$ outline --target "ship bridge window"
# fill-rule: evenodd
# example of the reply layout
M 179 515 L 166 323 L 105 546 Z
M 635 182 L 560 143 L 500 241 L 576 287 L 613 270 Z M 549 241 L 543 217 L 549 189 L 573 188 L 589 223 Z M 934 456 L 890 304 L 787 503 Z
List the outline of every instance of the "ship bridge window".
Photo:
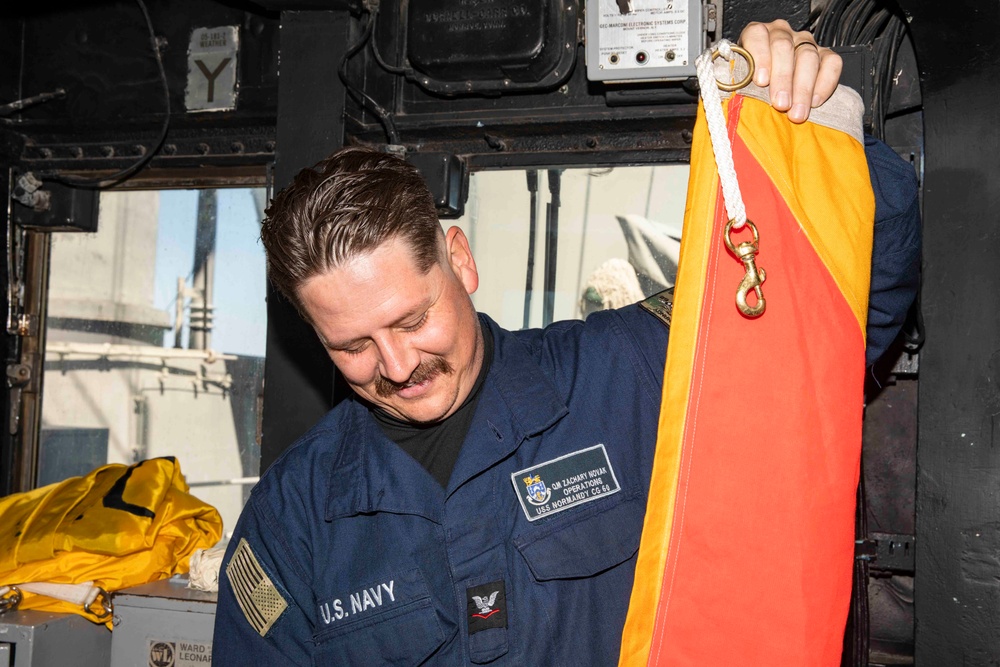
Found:
M 259 473 L 259 424 L 262 403 L 266 316 L 265 259 L 259 236 L 266 191 L 262 189 L 220 189 L 102 192 L 97 233 L 53 234 L 49 288 L 43 398 L 37 479 L 39 484 L 83 474 L 104 463 L 128 463 L 159 456 L 176 456 L 193 494 L 219 508 L 227 535 L 232 529 Z M 473 296 L 475 306 L 509 329 L 543 326 L 554 320 L 583 318 L 593 311 L 627 305 L 674 284 L 688 173 L 687 164 L 646 166 L 485 171 L 472 174 L 463 218 L 441 221 L 445 227 L 456 224 L 467 234 L 480 271 L 480 287 Z
M 457 223 L 469 238 L 480 274 L 480 287 L 472 297 L 477 308 L 509 330 L 543 326 L 553 321 L 584 318 L 595 310 L 625 306 L 674 285 L 689 170 L 689 165 L 674 163 L 649 166 L 483 171 L 470 174 L 469 193 L 462 218 L 442 221 L 445 227 Z
M 37 479 L 39 484 L 83 474 L 104 463 L 128 463 L 160 456 L 176 456 L 193 494 L 219 508 L 228 535 L 259 472 L 260 446 L 257 438 L 262 389 L 265 340 L 265 259 L 258 235 L 265 193 L 264 189 L 101 192 L 98 232 L 53 235 L 49 287 L 42 417 Z

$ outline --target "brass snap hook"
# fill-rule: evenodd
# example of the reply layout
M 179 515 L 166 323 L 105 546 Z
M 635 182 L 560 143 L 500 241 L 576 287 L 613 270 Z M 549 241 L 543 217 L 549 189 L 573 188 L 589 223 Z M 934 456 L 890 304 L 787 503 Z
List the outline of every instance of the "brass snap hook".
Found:
M 97 619 L 101 620 L 105 619 L 113 613 L 113 605 L 110 594 L 102 588 L 98 587 L 97 595 L 89 604 L 85 605 L 85 611 L 94 614 Z M 100 600 L 100 610 L 96 611 L 91 607 Z
M 739 82 L 727 84 L 717 80 L 717 85 L 719 89 L 727 92 L 732 92 L 740 89 L 749 84 L 752 80 L 755 69 L 755 64 L 754 59 L 750 52 L 740 46 L 730 45 L 730 49 L 734 52 L 742 56 L 747 61 L 748 69 L 747 75 Z M 722 56 L 718 49 L 714 49 L 711 54 L 712 61 Z
M 9 586 L 8 590 L 2 595 L 0 595 L 0 615 L 1 615 L 9 611 L 13 611 L 17 609 L 23 597 L 21 591 L 15 586 Z
M 745 224 L 750 230 L 752 234 L 752 242 L 742 242 L 737 245 L 733 241 L 731 237 L 732 230 L 735 220 L 730 220 L 727 224 L 724 231 L 724 242 L 731 253 L 744 264 L 746 273 L 737 290 L 736 299 L 737 306 L 740 312 L 747 317 L 754 318 L 758 317 L 764 313 L 766 306 L 766 301 L 763 295 L 761 287 L 766 278 L 765 270 L 756 266 L 755 257 L 759 251 L 759 235 L 756 226 L 748 219 Z M 757 304 L 752 306 L 746 301 L 749 290 L 753 290 L 757 298 Z

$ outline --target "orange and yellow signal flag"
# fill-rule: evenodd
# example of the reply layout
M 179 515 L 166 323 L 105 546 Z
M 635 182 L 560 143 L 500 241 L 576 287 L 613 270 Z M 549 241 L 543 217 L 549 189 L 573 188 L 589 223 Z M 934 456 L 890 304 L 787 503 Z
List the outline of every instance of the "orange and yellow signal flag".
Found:
M 749 269 L 726 245 L 727 218 L 702 106 L 694 132 L 690 179 L 654 467 L 632 595 L 622 641 L 620 664 L 631 666 L 839 665 L 851 591 L 855 508 L 861 446 L 866 318 L 875 205 L 863 145 L 861 99 L 843 87 L 804 124 L 794 125 L 767 103 L 766 92 L 751 85 L 722 102 L 747 216 L 759 233 L 755 262 L 766 269 L 766 312 L 755 318 L 740 311 L 734 298 Z M 752 242 L 750 229 L 731 232 L 733 245 Z M 746 294 L 752 307 L 760 295 Z

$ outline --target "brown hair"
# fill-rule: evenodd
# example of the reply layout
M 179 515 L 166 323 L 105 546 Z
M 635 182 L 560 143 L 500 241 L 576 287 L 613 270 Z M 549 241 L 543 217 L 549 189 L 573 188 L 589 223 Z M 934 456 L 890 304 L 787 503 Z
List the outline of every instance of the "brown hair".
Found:
M 273 284 L 302 311 L 296 291 L 308 279 L 337 267 L 353 257 L 373 250 L 387 241 L 400 237 L 408 242 L 419 270 L 426 272 L 437 262 L 441 229 L 432 197 L 417 168 L 396 156 L 361 147 L 347 147 L 337 151 L 311 168 L 302 169 L 289 185 L 273 198 L 265 213 L 261 234 L 267 257 L 268 275 Z

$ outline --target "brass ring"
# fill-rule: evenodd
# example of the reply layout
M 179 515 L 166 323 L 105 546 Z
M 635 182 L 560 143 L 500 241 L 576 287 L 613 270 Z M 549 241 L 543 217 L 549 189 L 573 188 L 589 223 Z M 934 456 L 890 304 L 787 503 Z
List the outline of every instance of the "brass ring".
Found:
M 731 238 L 731 233 L 736 222 L 735 218 L 729 220 L 724 229 L 723 238 L 725 245 L 733 255 L 739 256 L 736 245 Z M 752 234 L 752 246 L 759 246 L 759 233 L 754 223 L 748 218 L 745 222 L 744 226 L 750 230 Z
M 749 70 L 745 78 L 736 83 L 727 84 L 717 80 L 717 85 L 720 90 L 727 92 L 732 92 L 740 89 L 751 83 L 754 72 L 755 66 L 753 57 L 746 49 L 732 44 L 730 47 L 732 51 L 743 56 L 747 62 Z M 712 62 L 721 56 L 718 49 L 714 49 L 711 55 Z
M 793 53 L 797 52 L 798 49 L 803 46 L 810 46 L 816 49 L 817 55 L 819 52 L 819 47 L 817 43 L 810 41 L 806 40 L 801 42 L 794 46 Z

